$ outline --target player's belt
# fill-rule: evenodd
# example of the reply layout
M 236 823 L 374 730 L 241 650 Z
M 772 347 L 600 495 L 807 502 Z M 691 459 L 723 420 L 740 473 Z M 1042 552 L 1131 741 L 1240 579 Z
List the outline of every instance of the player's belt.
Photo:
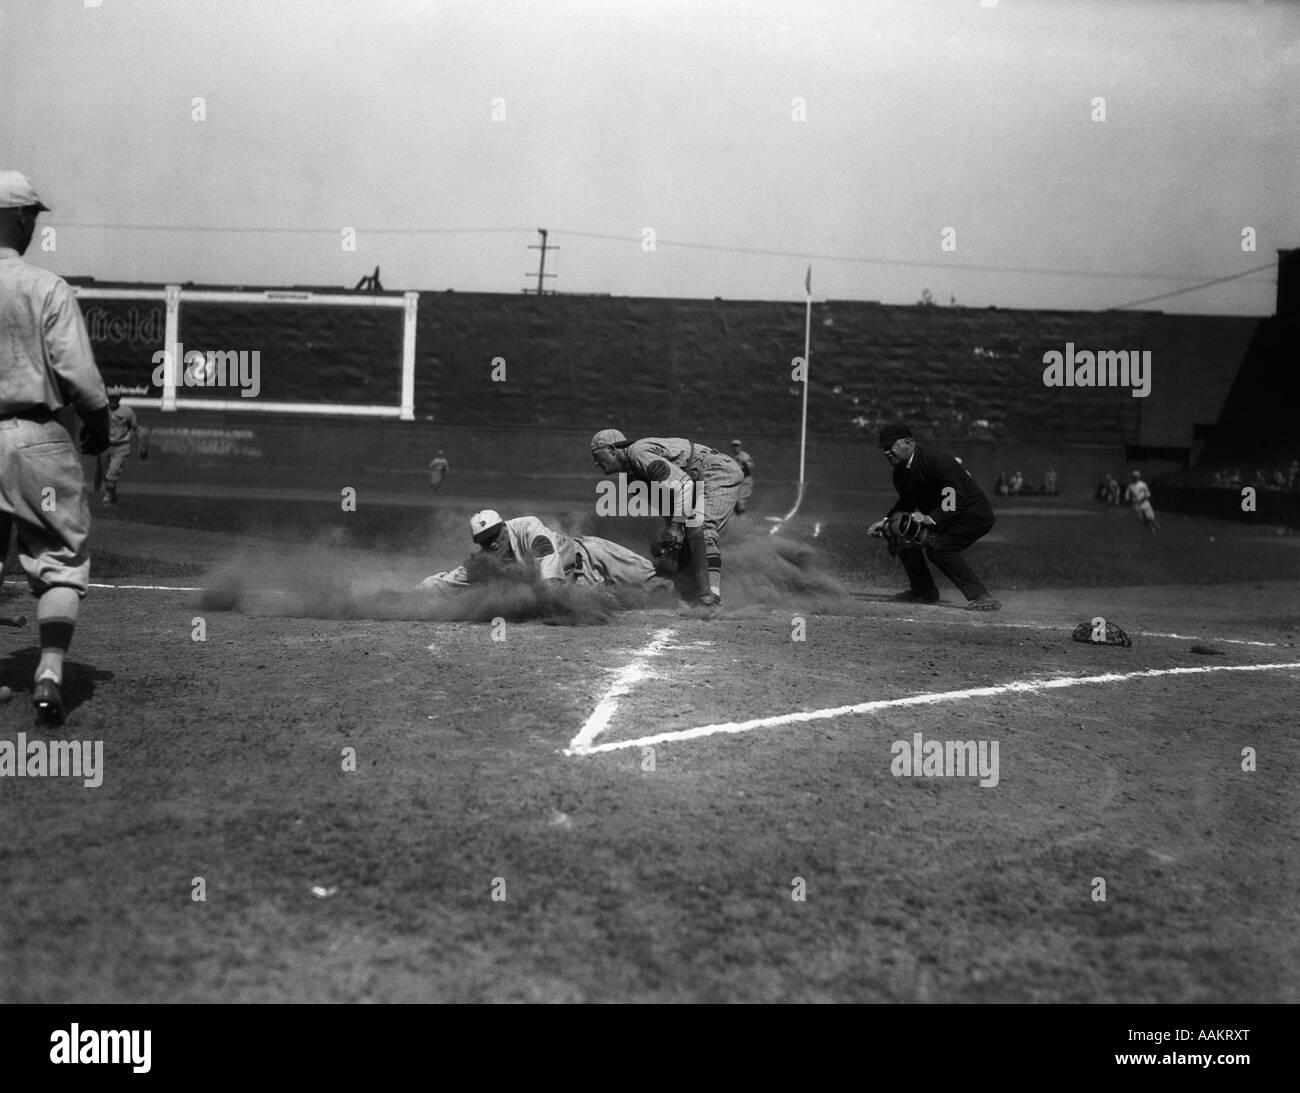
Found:
M 38 406 L 16 411 L 0 412 L 0 420 L 21 419 L 41 423 L 47 422 L 54 419 L 55 413 L 43 406 Z

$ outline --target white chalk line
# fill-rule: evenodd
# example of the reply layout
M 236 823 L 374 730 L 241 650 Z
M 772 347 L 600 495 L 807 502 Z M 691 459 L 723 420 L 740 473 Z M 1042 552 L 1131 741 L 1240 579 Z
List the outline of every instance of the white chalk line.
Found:
M 630 740 L 580 745 L 576 736 L 565 755 L 586 755 L 699 739 L 720 734 L 738 734 L 759 729 L 869 713 L 888 708 L 930 705 L 1013 693 L 1034 692 L 1093 684 L 1116 683 L 1135 679 L 1202 674 L 1227 671 L 1250 672 L 1300 669 L 1300 662 L 1247 665 L 1219 665 L 1154 669 L 1124 673 L 1110 673 L 1087 677 L 1061 677 L 1044 680 L 1027 680 L 947 692 L 926 693 L 895 699 L 869 701 L 853 705 L 798 712 L 742 721 L 701 726 L 689 729 L 665 732 Z
M 608 727 L 621 697 L 629 693 L 633 685 L 650 674 L 647 664 L 649 659 L 662 653 L 676 632 L 671 628 L 664 628 L 656 631 L 650 643 L 636 653 L 633 660 L 615 673 L 614 679 L 581 729 L 573 738 L 565 754 L 582 754 L 589 750 L 595 738 Z

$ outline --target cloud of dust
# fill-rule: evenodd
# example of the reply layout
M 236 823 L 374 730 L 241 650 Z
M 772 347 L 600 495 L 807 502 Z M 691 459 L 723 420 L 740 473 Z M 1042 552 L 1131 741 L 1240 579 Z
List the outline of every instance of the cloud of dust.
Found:
M 326 539 L 307 545 L 252 548 L 230 559 L 207 576 L 200 599 L 200 608 L 276 616 L 330 619 L 491 622 L 495 618 L 573 626 L 606 624 L 619 612 L 652 608 L 689 610 L 669 589 L 589 588 L 529 581 L 521 572 L 491 570 L 486 554 L 472 555 L 475 583 L 467 589 L 441 592 L 416 589 L 396 577 L 386 555 L 370 561 L 356 550 L 344 550 Z M 780 607 L 848 613 L 856 603 L 846 588 L 828 571 L 818 551 L 792 540 L 745 529 L 738 535 L 729 527 L 723 539 L 723 594 L 728 614 Z M 429 571 L 453 568 L 456 562 L 430 562 Z M 464 556 L 462 538 L 455 539 Z M 632 549 L 646 548 L 633 540 Z

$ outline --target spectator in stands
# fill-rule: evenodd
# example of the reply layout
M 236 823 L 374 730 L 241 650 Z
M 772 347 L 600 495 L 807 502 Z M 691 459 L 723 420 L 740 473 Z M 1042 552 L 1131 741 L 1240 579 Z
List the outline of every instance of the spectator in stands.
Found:
M 1007 476 L 1005 472 L 1000 472 L 995 483 L 995 492 L 1000 496 L 1005 497 L 1010 493 L 1010 489 Z
M 1009 485 L 1011 495 L 1019 495 L 1022 490 L 1024 482 L 1024 477 L 1020 471 L 1016 470 L 1011 477 Z
M 1044 474 L 1043 485 L 1043 491 L 1046 496 L 1056 496 L 1058 492 L 1057 474 L 1053 466 L 1049 466 Z

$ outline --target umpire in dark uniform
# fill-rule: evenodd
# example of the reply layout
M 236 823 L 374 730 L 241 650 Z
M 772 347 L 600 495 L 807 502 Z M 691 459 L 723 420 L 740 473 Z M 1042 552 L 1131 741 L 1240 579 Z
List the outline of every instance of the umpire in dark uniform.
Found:
M 884 518 L 872 526 L 870 533 L 879 536 L 892 513 L 909 512 L 933 528 L 925 549 L 905 548 L 897 554 L 909 577 L 911 589 L 894 597 L 899 601 L 937 603 L 941 597 L 926 562 L 926 557 L 958 587 L 967 600 L 969 610 L 997 610 L 1001 607 L 960 554 L 992 529 L 996 518 L 988 498 L 961 464 L 950 454 L 917 446 L 909 425 L 884 426 L 879 435 L 879 444 L 893 468 L 893 484 L 900 497 Z

